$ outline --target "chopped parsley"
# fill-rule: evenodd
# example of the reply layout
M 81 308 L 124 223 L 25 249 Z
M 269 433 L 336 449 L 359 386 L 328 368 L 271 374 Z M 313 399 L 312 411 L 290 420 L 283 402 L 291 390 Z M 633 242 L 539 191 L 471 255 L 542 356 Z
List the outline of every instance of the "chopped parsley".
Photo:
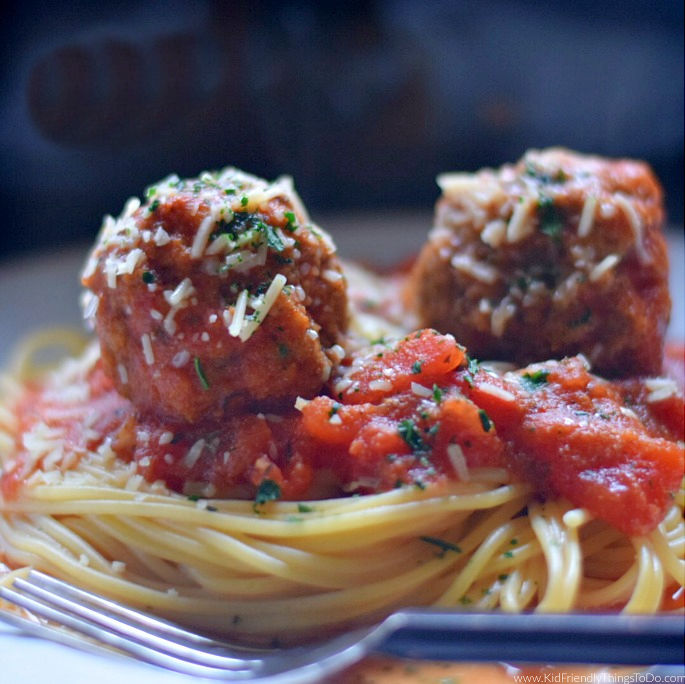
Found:
M 160 202 L 159 199 L 155 199 L 150 205 L 147 211 L 151 214 L 155 212 L 158 208 L 160 206 Z
M 309 513 L 314 511 L 314 509 L 310 506 L 303 503 L 298 503 L 298 512 L 303 513 Z
M 155 282 L 155 274 L 150 271 L 144 271 L 142 274 L 142 278 L 143 282 L 147 284 L 151 284 Z
M 268 246 L 278 252 L 284 251 L 285 246 L 278 234 L 272 226 L 268 224 L 262 223 L 260 227 L 265 233 Z
M 294 212 L 290 211 L 284 212 L 284 216 L 287 222 L 285 229 L 290 232 L 294 232 L 298 227 L 297 221 Z
M 525 373 L 521 376 L 520 381 L 524 388 L 530 391 L 534 391 L 547 383 L 549 374 L 548 370 L 541 369 L 534 371 Z
M 462 549 L 457 545 L 439 538 L 428 536 L 421 536 L 420 540 L 424 542 L 435 546 L 440 549 L 439 557 L 443 557 L 449 550 L 455 553 L 461 553 Z
M 403 419 L 398 426 L 398 431 L 403 440 L 408 444 L 414 453 L 419 453 L 428 451 L 428 447 L 421 436 L 417 427 L 412 419 Z
M 540 183 L 547 184 L 555 182 L 558 183 L 562 183 L 569 179 L 567 175 L 561 168 L 552 175 L 543 172 L 537 169 L 530 161 L 526 161 L 525 166 L 525 174 L 540 181 Z
M 274 481 L 270 479 L 263 479 L 257 490 L 253 507 L 254 511 L 258 507 L 270 501 L 278 500 L 281 496 L 281 490 L 279 485 Z
M 547 196 L 541 195 L 538 202 L 538 214 L 540 221 L 540 231 L 551 238 L 556 240 L 560 240 L 563 229 L 563 224 L 558 211 L 554 205 L 554 200 Z
M 513 558 L 513 552 L 511 551 L 507 551 L 503 553 L 503 556 L 507 558 Z
M 422 366 L 424 362 L 423 360 L 417 360 L 412 364 L 412 368 L 411 369 L 413 374 L 420 374 L 421 372 Z
M 194 365 L 195 371 L 197 375 L 204 390 L 210 390 L 210 383 L 209 383 L 202 367 L 200 359 L 196 356 L 194 359 Z
M 465 380 L 470 387 L 473 387 L 475 376 L 480 368 L 480 364 L 478 360 L 471 358 L 467 355 L 467 368 L 464 377 Z
M 436 384 L 434 384 L 432 390 L 432 397 L 436 404 L 440 404 L 443 396 L 443 392 L 440 387 Z
M 329 418 L 331 418 L 338 413 L 338 412 L 342 406 L 339 402 L 334 402 L 331 408 L 328 413 Z
M 242 207 L 243 207 L 247 206 L 249 202 L 249 198 L 245 195 L 243 195 L 240 200 L 240 203 Z
M 480 409 L 478 413 L 481 424 L 485 432 L 489 432 L 492 427 L 492 421 L 484 410 Z

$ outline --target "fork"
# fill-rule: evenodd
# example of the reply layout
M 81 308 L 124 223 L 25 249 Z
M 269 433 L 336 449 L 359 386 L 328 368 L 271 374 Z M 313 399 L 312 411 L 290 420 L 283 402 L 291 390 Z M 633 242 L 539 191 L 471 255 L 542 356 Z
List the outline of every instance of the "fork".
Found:
M 318 644 L 286 648 L 263 649 L 238 646 L 196 634 L 178 626 L 71 585 L 33 569 L 24 577 L 15 577 L 10 585 L 0 586 L 0 597 L 49 622 L 39 622 L 6 610 L 0 610 L 0 619 L 30 634 L 84 650 L 120 651 L 142 661 L 185 674 L 221 680 L 303 684 L 318 681 L 355 663 L 370 653 L 436 660 L 535 662 L 540 663 L 683 664 L 683 616 L 569 615 L 481 613 L 458 613 L 441 610 L 405 610 L 394 613 L 377 626 L 354 630 Z

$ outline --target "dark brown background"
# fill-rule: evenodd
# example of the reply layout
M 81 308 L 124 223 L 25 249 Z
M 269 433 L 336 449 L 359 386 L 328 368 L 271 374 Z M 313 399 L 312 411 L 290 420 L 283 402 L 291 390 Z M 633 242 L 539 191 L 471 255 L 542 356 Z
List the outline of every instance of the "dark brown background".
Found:
M 173 171 L 185 176 L 231 164 L 270 178 L 282 173 L 292 174 L 305 201 L 315 214 L 363 209 L 429 209 L 436 198 L 435 174 L 445 170 L 472 169 L 518 158 L 526 148 L 558 144 L 603 154 L 646 158 L 655 168 L 666 186 L 671 221 L 683 221 L 683 2 L 618 0 L 541 3 L 523 0 L 442 1 L 380 0 L 346 3 L 203 0 L 196 2 L 27 2 L 11 4 L 2 17 L 0 116 L 0 254 L 58 246 L 94 236 L 104 213 L 119 213 L 127 196 L 141 195 L 144 187 Z

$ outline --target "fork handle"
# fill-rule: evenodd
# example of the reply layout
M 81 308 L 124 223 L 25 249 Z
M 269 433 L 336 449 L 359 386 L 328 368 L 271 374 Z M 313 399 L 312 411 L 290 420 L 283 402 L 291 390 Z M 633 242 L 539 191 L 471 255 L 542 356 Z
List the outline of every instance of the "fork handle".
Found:
M 390 616 L 382 626 L 375 652 L 414 659 L 525 662 L 648 665 L 655 664 L 682 665 L 684 661 L 684 641 L 685 621 L 681 615 L 651 616 L 556 614 L 527 614 L 523 615 L 467 613 L 456 614 L 432 611 L 428 613 L 421 611 L 402 611 Z

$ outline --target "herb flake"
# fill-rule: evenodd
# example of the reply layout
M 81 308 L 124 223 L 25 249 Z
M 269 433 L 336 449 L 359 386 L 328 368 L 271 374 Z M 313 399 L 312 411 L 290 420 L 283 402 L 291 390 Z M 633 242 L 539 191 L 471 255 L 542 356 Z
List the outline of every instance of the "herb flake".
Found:
M 484 410 L 480 409 L 478 412 L 479 418 L 484 431 L 489 432 L 492 428 L 493 425 L 491 420 L 488 415 Z
M 439 557 L 442 557 L 449 551 L 456 553 L 461 553 L 462 549 L 457 545 L 442 539 L 436 537 L 426 536 L 421 536 L 420 540 L 424 542 L 435 546 L 440 549 Z
M 257 490 L 253 507 L 256 510 L 258 506 L 260 506 L 270 501 L 274 501 L 280 499 L 281 495 L 281 489 L 277 482 L 270 479 L 263 479 Z
M 538 214 L 540 222 L 540 231 L 551 238 L 556 240 L 560 240 L 563 230 L 563 224 L 559 213 L 554 204 L 554 200 L 546 195 L 542 195 L 539 199 L 538 206 Z
M 419 453 L 428 451 L 428 447 L 421 436 L 418 429 L 413 420 L 409 419 L 403 419 L 398 426 L 398 431 L 403 440 L 407 443 L 412 450 L 413 453 Z
M 535 371 L 522 374 L 520 381 L 524 388 L 530 391 L 535 391 L 547 383 L 550 372 L 544 369 L 540 369 Z
M 268 224 L 263 224 L 261 226 L 265 233 L 268 246 L 274 250 L 280 252 L 284 250 L 285 246 L 283 242 L 278 234 L 272 226 Z
M 204 390 L 210 390 L 210 384 L 206 376 L 199 357 L 195 356 L 194 359 L 194 365 L 195 371 L 197 375 Z

